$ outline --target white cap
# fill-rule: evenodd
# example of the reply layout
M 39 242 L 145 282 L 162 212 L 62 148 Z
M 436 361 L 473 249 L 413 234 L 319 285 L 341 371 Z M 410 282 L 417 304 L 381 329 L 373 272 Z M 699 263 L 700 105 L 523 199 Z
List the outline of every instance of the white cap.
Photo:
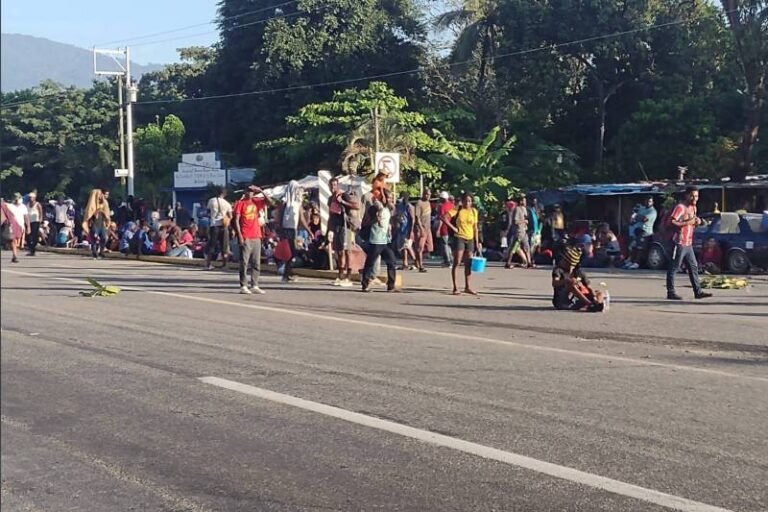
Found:
M 442 199 L 449 199 L 450 197 L 449 193 L 446 191 L 442 191 L 441 193 L 440 191 L 439 197 Z

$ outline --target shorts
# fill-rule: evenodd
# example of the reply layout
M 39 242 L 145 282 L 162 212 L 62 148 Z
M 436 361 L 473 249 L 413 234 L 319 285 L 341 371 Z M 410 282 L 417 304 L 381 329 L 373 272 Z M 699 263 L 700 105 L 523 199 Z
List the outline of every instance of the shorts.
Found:
M 212 256 L 219 250 L 221 251 L 223 255 L 230 255 L 230 246 L 229 227 L 221 226 L 210 227 L 209 235 L 208 254 Z
M 456 237 L 453 241 L 453 249 L 457 251 L 473 252 L 475 248 L 475 244 L 474 240 L 467 240 L 462 238 Z
M 422 252 L 434 252 L 434 246 L 433 239 L 431 231 L 427 231 L 425 232 L 415 232 L 415 244 L 417 251 Z
M 539 233 L 534 233 L 530 235 L 530 244 L 531 248 L 540 246 L 541 244 L 541 234 Z
M 346 227 L 344 224 L 333 225 L 330 229 L 333 235 L 332 247 L 334 251 L 342 251 L 351 250 L 354 244 L 354 232 Z

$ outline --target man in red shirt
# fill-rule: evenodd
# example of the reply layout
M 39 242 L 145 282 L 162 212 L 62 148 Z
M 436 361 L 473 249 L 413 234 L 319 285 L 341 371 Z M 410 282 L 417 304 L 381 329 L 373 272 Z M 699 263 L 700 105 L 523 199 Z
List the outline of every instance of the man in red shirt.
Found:
M 451 267 L 453 264 L 453 256 L 450 241 L 450 232 L 448 224 L 444 220 L 449 213 L 454 209 L 454 204 L 447 191 L 440 192 L 440 202 L 438 208 L 438 218 L 440 223 L 438 228 L 437 233 L 441 241 L 443 254 L 443 267 Z
M 259 212 L 268 205 L 272 205 L 272 200 L 258 187 L 251 185 L 244 192 L 243 198 L 235 204 L 233 211 L 235 232 L 236 232 L 240 248 L 239 276 L 240 284 L 240 293 L 245 294 L 259 293 L 264 295 L 264 291 L 259 288 L 258 283 L 260 274 L 262 241 L 263 233 L 259 218 Z M 250 288 L 246 274 L 246 269 L 250 269 Z M 255 197 L 259 194 L 263 197 Z
M 675 275 L 683 261 L 685 261 L 691 284 L 693 288 L 695 299 L 702 299 L 713 296 L 703 291 L 699 281 L 697 260 L 693 248 L 694 230 L 703 222 L 697 216 L 697 211 L 696 207 L 699 196 L 698 188 L 690 185 L 686 190 L 683 202 L 675 206 L 669 218 L 669 224 L 674 233 L 673 240 L 674 246 L 667 272 L 666 282 L 667 290 L 667 299 L 672 300 L 683 300 L 675 291 Z

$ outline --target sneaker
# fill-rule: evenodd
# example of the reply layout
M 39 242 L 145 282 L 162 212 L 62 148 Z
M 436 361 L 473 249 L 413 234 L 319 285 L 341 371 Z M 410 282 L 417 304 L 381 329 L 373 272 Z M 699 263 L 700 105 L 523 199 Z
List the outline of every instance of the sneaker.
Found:
M 419 272 L 422 273 L 426 273 L 429 271 L 425 268 L 423 267 L 419 269 Z
M 668 300 L 681 301 L 683 300 L 682 297 L 675 293 L 668 293 L 667 298 Z
M 214 269 L 213 265 L 209 264 L 204 267 L 204 270 L 209 271 L 213 270 Z
M 15 257 L 13 257 L 11 261 L 13 263 L 17 263 L 20 261 Z
M 362 292 L 367 293 L 371 293 L 372 291 L 372 290 L 369 285 L 369 287 L 364 287 L 362 288 Z
M 627 268 L 631 270 L 636 270 L 640 268 L 640 265 L 637 263 L 633 263 L 628 267 Z
M 244 294 L 248 295 L 252 294 L 252 292 L 249 288 L 245 286 L 241 286 L 240 289 L 240 294 Z
M 699 294 L 695 295 L 695 298 L 698 299 L 702 299 L 711 298 L 713 295 L 711 293 L 705 292 L 700 292 Z
M 349 288 L 354 286 L 350 279 L 345 279 L 343 280 L 342 280 L 339 286 L 345 288 Z
M 370 284 L 376 286 L 381 287 L 386 286 L 384 282 L 382 282 L 377 276 L 370 281 Z
M 336 286 L 337 287 L 341 286 L 342 280 L 338 278 L 336 278 L 333 283 L 331 283 L 332 286 Z
M 250 288 L 250 292 L 256 294 L 261 294 L 261 295 L 265 294 L 265 290 L 264 292 L 260 287 L 254 285 Z

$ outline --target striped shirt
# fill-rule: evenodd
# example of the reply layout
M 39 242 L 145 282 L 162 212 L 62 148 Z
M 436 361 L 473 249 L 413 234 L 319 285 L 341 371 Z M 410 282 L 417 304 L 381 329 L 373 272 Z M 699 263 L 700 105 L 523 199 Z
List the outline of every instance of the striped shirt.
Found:
M 693 224 L 680 227 L 673 240 L 678 244 L 685 247 L 692 246 L 694 237 L 695 225 Z M 680 222 L 680 221 L 689 220 L 696 217 L 697 211 L 695 206 L 687 206 L 683 204 L 677 204 L 673 210 L 670 218 Z

